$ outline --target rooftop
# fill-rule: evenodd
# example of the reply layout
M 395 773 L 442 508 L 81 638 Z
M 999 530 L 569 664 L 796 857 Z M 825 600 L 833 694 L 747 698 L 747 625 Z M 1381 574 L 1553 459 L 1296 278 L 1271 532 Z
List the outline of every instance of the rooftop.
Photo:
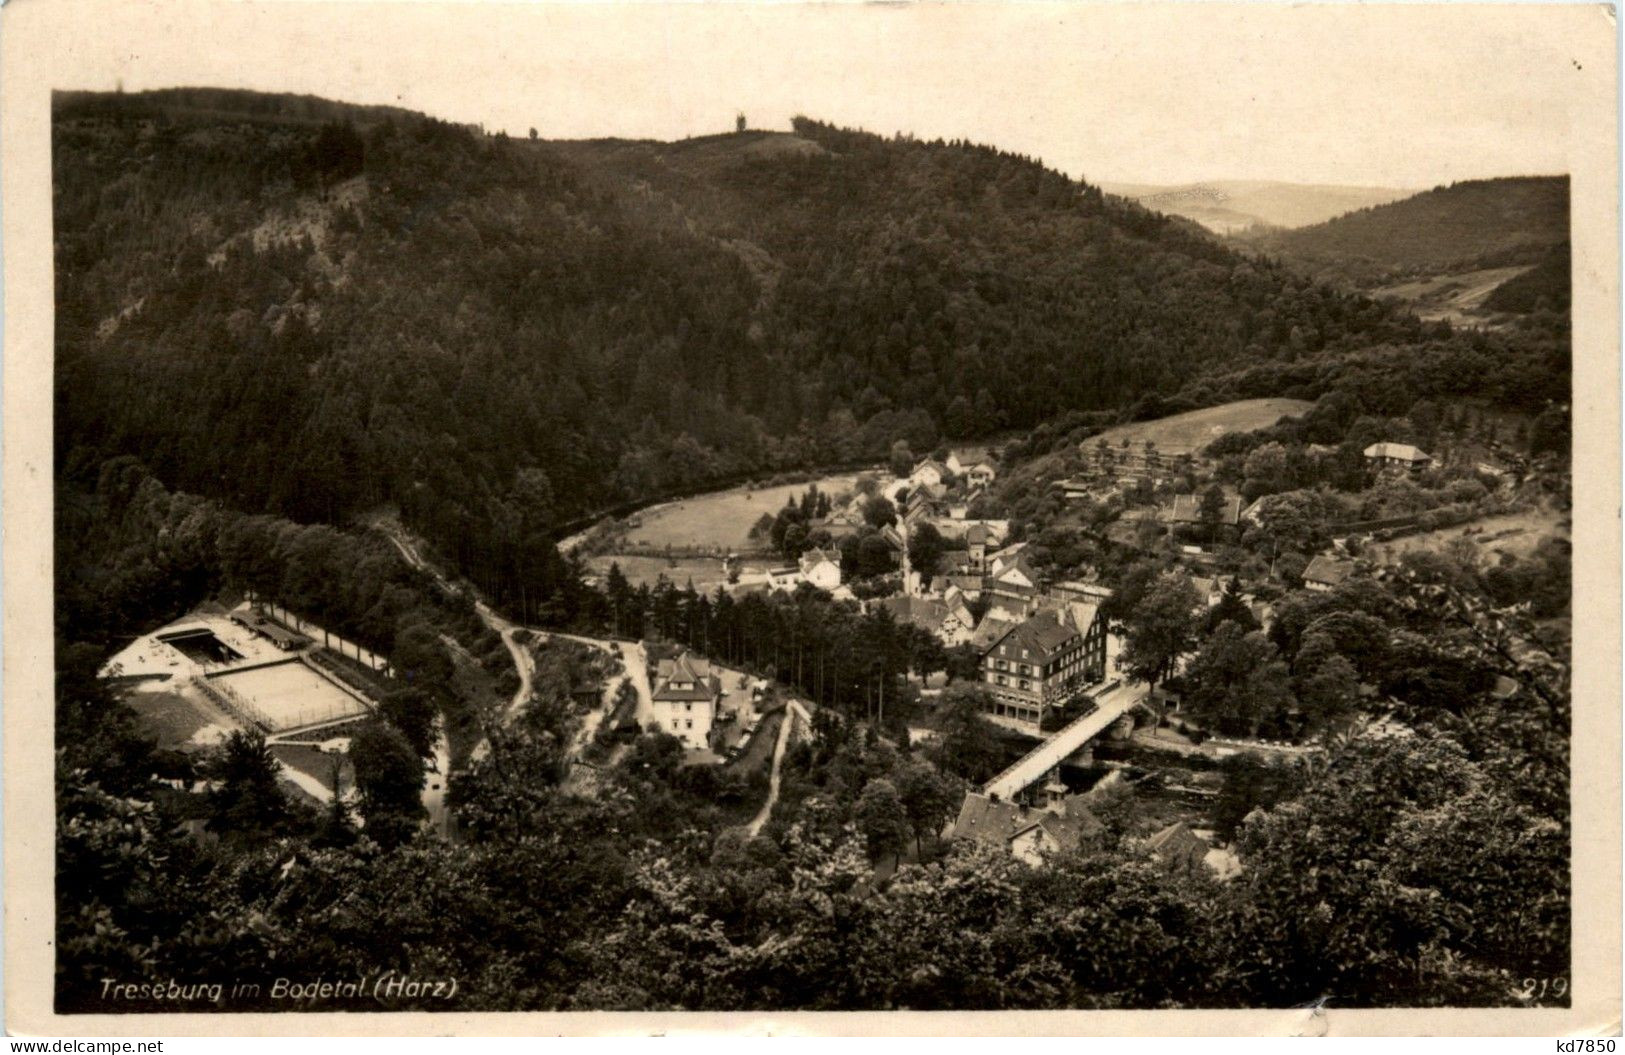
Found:
M 1353 571 L 1352 563 L 1323 555 L 1319 555 L 1312 560 L 1305 570 L 1303 576 L 1305 582 L 1316 582 L 1334 586 L 1340 584 L 1348 578 Z
M 1177 495 L 1167 517 L 1170 522 L 1177 523 L 1195 524 L 1207 522 L 1202 515 L 1202 495 Z M 1232 526 L 1238 524 L 1241 508 L 1241 500 L 1239 496 L 1226 496 L 1219 510 L 1218 523 Z
M 984 653 L 994 645 L 1017 625 L 1017 621 L 1000 619 L 989 612 L 978 624 L 972 636 L 971 644 L 979 651 Z
M 1380 442 L 1368 446 L 1364 452 L 1365 457 L 1391 459 L 1411 462 L 1431 460 L 1431 456 L 1410 444 L 1387 442 Z
M 876 602 L 877 607 L 889 611 L 898 623 L 907 622 L 932 632 L 937 631 L 954 610 L 943 601 L 931 598 L 897 595 Z
M 1198 860 L 1203 859 L 1210 848 L 1208 843 L 1194 833 L 1184 821 L 1179 821 L 1162 829 L 1148 839 L 1146 843 L 1147 849 L 1167 862 L 1175 862 L 1186 859 Z
M 685 651 L 677 657 L 661 660 L 657 666 L 656 681 L 653 697 L 658 700 L 679 701 L 714 700 L 721 691 L 720 681 L 714 674 L 708 661 Z
M 953 828 L 953 838 L 970 838 L 1004 847 L 1010 838 L 1026 827 L 1022 807 L 1013 802 L 998 800 L 977 792 L 967 792 Z
M 1064 800 L 1061 812 L 1028 808 L 1013 802 L 993 798 L 981 792 L 971 791 L 966 793 L 952 831 L 953 838 L 968 838 L 1005 848 L 1013 838 L 1036 827 L 1042 828 L 1063 849 L 1074 849 L 1081 839 L 1100 830 L 1102 824 L 1086 807 L 1083 796 L 1073 796 Z
M 1064 648 L 1079 634 L 1072 626 L 1064 624 L 1055 613 L 1045 612 L 1033 616 L 1016 626 L 1000 639 L 996 639 L 990 647 L 1005 649 L 1012 648 L 1035 653 L 1035 659 L 1041 662 Z

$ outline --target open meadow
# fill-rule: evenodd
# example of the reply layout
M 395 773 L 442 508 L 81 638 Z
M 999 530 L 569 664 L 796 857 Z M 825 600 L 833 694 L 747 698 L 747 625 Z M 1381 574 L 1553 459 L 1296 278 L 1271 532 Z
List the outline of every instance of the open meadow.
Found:
M 1423 320 L 1434 321 L 1446 319 L 1455 324 L 1483 324 L 1486 319 L 1479 313 L 1485 301 L 1500 285 L 1530 270 L 1533 264 L 1509 267 L 1482 269 L 1426 277 L 1392 284 L 1371 291 L 1370 296 L 1379 299 L 1395 299 L 1407 303 Z
M 1438 551 L 1452 541 L 1464 538 L 1476 543 L 1483 558 L 1491 563 L 1502 553 L 1525 558 L 1546 538 L 1554 536 L 1567 539 L 1571 536 L 1567 517 L 1553 510 L 1536 509 L 1488 517 L 1462 524 L 1375 543 L 1370 548 L 1370 556 L 1384 563 L 1394 563 L 1406 552 Z
M 626 533 L 627 542 L 637 545 L 687 547 L 719 547 L 725 550 L 738 550 L 749 546 L 748 532 L 762 514 L 776 514 L 790 498 L 798 498 L 815 483 L 821 491 L 835 495 L 852 490 L 859 473 L 846 473 L 803 482 L 759 488 L 741 487 L 691 497 L 647 509 L 631 518 L 638 523 Z
M 1250 431 L 1274 425 L 1281 417 L 1302 414 L 1313 405 L 1307 401 L 1284 398 L 1270 398 L 1239 401 L 1153 420 L 1112 427 L 1099 435 L 1109 444 L 1120 445 L 1126 438 L 1132 446 L 1150 439 L 1162 453 L 1195 452 L 1226 433 Z

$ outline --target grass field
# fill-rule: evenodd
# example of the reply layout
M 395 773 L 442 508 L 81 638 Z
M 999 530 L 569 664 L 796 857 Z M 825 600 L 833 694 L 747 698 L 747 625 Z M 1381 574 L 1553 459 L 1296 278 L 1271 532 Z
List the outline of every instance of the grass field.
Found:
M 1425 320 L 1448 319 L 1453 322 L 1483 321 L 1473 317 L 1490 294 L 1501 284 L 1529 270 L 1532 265 L 1485 269 L 1442 275 L 1390 285 L 1372 290 L 1370 295 L 1376 298 L 1395 298 L 1409 303 L 1419 316 Z
M 1371 556 L 1383 562 L 1395 562 L 1406 552 L 1439 550 L 1452 541 L 1465 537 L 1478 545 L 1482 557 L 1492 562 L 1501 552 L 1525 558 L 1543 540 L 1551 536 L 1570 538 L 1570 531 L 1565 517 L 1551 510 L 1529 510 L 1521 512 L 1490 517 L 1443 529 L 1407 536 L 1371 545 Z
M 1301 414 L 1313 405 L 1307 401 L 1282 398 L 1271 398 L 1240 401 L 1154 420 L 1113 427 L 1100 434 L 1109 444 L 1118 445 L 1126 438 L 1131 446 L 1142 444 L 1149 438 L 1162 453 L 1194 452 L 1226 433 L 1259 429 L 1274 425 L 1281 417 Z
M 752 490 L 744 487 L 697 496 L 650 508 L 635 516 L 640 525 L 627 532 L 629 542 L 659 546 L 715 546 L 727 549 L 740 549 L 749 545 L 748 532 L 762 513 L 775 514 L 791 497 L 798 497 L 815 483 L 822 492 L 838 494 L 852 490 L 859 474 L 847 473 L 811 481 Z
M 301 773 L 325 787 L 330 793 L 335 790 L 334 778 L 336 762 L 338 779 L 337 790 L 344 795 L 353 787 L 354 771 L 347 755 L 326 753 L 316 748 L 300 744 L 276 743 L 270 746 L 271 753 L 283 764 Z M 434 779 L 435 774 L 428 774 L 429 778 Z
M 209 744 L 227 735 L 237 724 L 233 719 L 217 711 L 209 704 L 172 692 L 133 692 L 125 700 L 135 712 L 143 728 L 156 738 L 160 747 L 199 746 Z

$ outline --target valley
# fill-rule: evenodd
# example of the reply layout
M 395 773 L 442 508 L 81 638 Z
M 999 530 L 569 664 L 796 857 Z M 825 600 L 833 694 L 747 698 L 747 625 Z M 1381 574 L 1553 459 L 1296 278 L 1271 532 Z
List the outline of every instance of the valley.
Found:
M 1295 228 L 1318 224 L 1355 210 L 1389 203 L 1411 196 L 1415 191 L 1380 187 L 1333 186 L 1262 181 L 1217 180 L 1187 185 L 1165 186 L 1107 182 L 1101 185 L 1106 192 L 1134 199 L 1149 208 L 1190 219 L 1218 235 L 1228 236 L 1257 228 Z
M 1296 1006 L 1328 992 L 1346 1006 L 1516 1006 L 1518 979 L 1569 970 L 1574 489 L 1565 176 L 1475 180 L 1422 192 L 1277 183 L 1098 187 L 998 145 L 873 133 L 812 118 L 685 138 L 560 140 L 315 99 L 176 89 L 58 96 L 54 111 L 56 728 L 59 1006 L 98 1013 L 104 965 L 138 949 L 143 971 L 243 977 L 455 973 L 466 1010 L 943 1010 Z
M 1484 304 L 1498 288 L 1509 281 L 1530 271 L 1534 265 L 1521 265 L 1512 267 L 1481 269 L 1457 273 L 1444 273 L 1377 287 L 1369 291 L 1375 299 L 1393 298 L 1407 304 L 1422 318 L 1429 321 L 1443 320 L 1462 326 L 1484 323 Z

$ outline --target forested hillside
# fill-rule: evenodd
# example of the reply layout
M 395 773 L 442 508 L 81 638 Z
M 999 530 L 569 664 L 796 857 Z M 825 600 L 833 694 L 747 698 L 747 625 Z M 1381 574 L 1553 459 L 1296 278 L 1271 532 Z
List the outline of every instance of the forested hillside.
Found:
M 1497 287 L 1485 301 L 1485 306 L 1491 310 L 1522 314 L 1543 310 L 1566 313 L 1570 310 L 1572 295 L 1571 244 L 1566 240 L 1549 249 L 1539 262 L 1528 270 Z
M 177 90 L 143 96 L 59 96 L 55 124 L 56 1009 L 174 1012 L 166 992 L 121 980 L 179 980 L 199 1001 L 181 1010 L 721 1010 L 1563 1005 L 1569 998 L 1569 547 L 1552 538 L 1527 557 L 1483 563 L 1465 533 L 1441 554 L 1351 573 L 1340 587 L 1314 592 L 1302 577 L 1330 541 L 1331 513 L 1489 500 L 1489 484 L 1526 469 L 1568 509 L 1568 318 L 1537 308 L 1499 332 L 1463 332 L 1232 250 L 1187 223 L 1116 200 L 1027 159 L 964 143 L 882 138 L 799 119 L 793 133 L 747 132 L 674 143 L 512 139 L 399 111 L 315 99 Z M 943 837 L 973 791 L 1031 746 L 986 718 L 992 695 L 974 647 L 803 583 L 794 591 L 635 582 L 613 564 L 588 583 L 586 565 L 554 547 L 561 526 L 603 507 L 786 469 L 934 452 L 943 438 L 995 444 L 999 483 L 974 519 L 1005 518 L 1036 583 L 1070 583 L 1088 571 L 1112 591 L 1098 615 L 1122 641 L 1120 677 L 1182 693 L 1177 729 L 1149 699 L 1146 730 L 1157 744 L 1101 739 L 1101 771 L 1075 781 L 1091 827 L 1029 867 L 1007 845 Z M 156 739 L 179 672 L 132 680 L 106 661 L 128 642 L 190 611 L 222 615 L 250 592 L 386 657 L 391 673 L 356 664 L 376 718 L 292 729 L 324 748 L 268 740 L 245 718 Z M 1233 580 L 1207 616 L 1183 539 L 1146 518 L 1124 541 L 1121 498 L 1073 505 L 1024 461 L 1080 457 L 1101 428 L 1244 397 L 1290 396 L 1300 417 L 1251 422 L 1208 444 L 1203 480 L 1188 456 L 1184 493 L 1223 504 L 1224 488 L 1273 500 L 1207 567 L 1255 579 L 1255 599 L 1275 607 L 1269 634 Z M 1370 487 L 1361 451 L 1378 439 L 1424 442 L 1534 418 L 1509 472 L 1452 465 Z M 707 744 L 686 751 L 647 684 L 681 647 L 717 676 Z M 739 488 L 776 555 L 795 559 L 833 502 L 812 488 L 776 516 L 759 488 Z M 1161 856 L 1160 828 L 1208 799 L 1234 868 Z M 852 596 L 886 596 L 889 498 L 865 498 Z M 331 763 L 329 796 L 290 797 L 275 747 Z M 947 543 L 929 520 L 902 547 L 916 570 L 944 560 Z M 380 999 L 328 981 L 455 980 Z M 1274 741 L 1237 755 L 1199 750 L 1212 730 Z M 927 697 L 920 674 L 952 680 Z
M 59 452 L 66 471 L 86 471 L 115 454 L 139 455 L 166 484 L 300 520 L 337 521 L 389 501 L 488 587 L 531 573 L 543 547 L 526 543 L 559 519 L 611 503 L 754 471 L 879 455 L 899 436 L 924 449 L 942 433 L 967 437 L 1036 423 L 1065 409 L 1116 407 L 1149 392 L 1172 392 L 1195 371 L 1296 353 L 1305 333 L 1329 350 L 1421 338 L 1420 323 L 1226 251 L 1185 227 L 1015 156 L 968 144 L 891 141 L 802 120 L 795 135 L 750 133 L 673 143 L 526 143 L 399 112 L 241 93 L 177 91 L 140 96 L 59 96 L 54 134 Z
M 1401 277 L 1537 262 L 1549 248 L 1567 240 L 1569 221 L 1569 183 L 1567 175 L 1466 181 L 1440 187 L 1396 202 L 1358 210 L 1314 226 L 1291 230 L 1261 229 L 1237 236 L 1236 242 L 1280 257 L 1319 278 L 1346 280 L 1362 287 Z

